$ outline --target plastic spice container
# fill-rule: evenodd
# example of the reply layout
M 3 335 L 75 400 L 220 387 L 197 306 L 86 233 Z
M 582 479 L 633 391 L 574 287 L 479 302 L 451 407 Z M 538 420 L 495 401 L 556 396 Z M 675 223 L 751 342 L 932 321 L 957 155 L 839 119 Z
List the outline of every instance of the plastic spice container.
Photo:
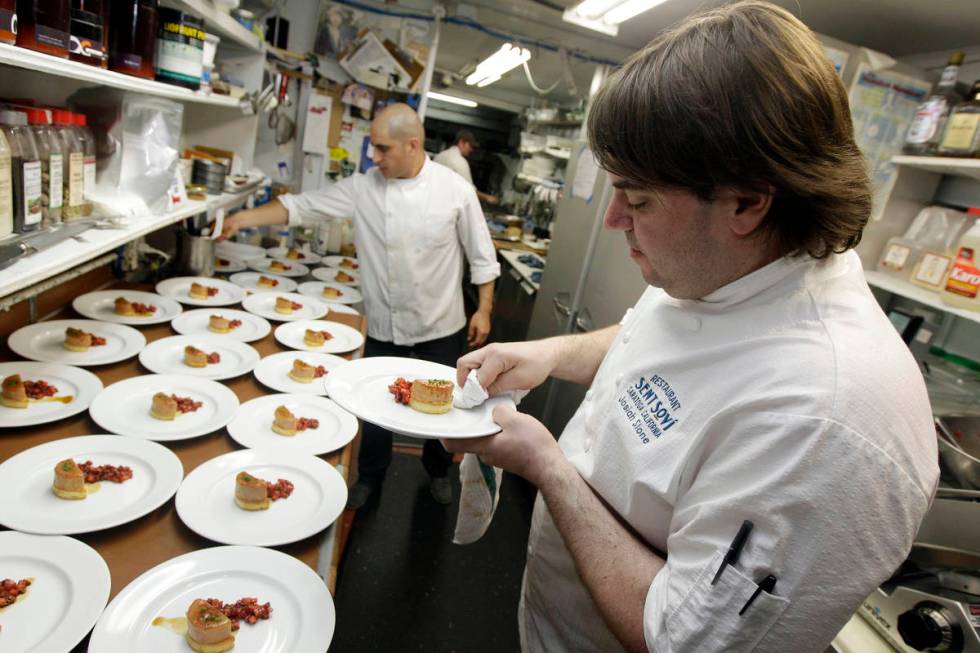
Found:
M 17 45 L 23 47 L 59 57 L 68 58 L 70 20 L 69 0 L 17 0 Z
M 69 56 L 72 60 L 104 68 L 108 68 L 108 45 L 106 37 L 107 31 L 104 22 L 104 14 L 102 0 L 72 0 L 72 7 L 70 15 L 70 37 Z
M 201 19 L 181 11 L 161 6 L 158 11 L 159 19 L 159 28 L 156 46 L 156 80 L 196 90 L 201 86 L 203 54 L 205 38 L 204 25 Z
M 11 44 L 15 44 L 17 35 L 16 12 L 16 0 L 0 0 L 0 42 Z
M 111 14 L 110 41 L 110 56 L 109 65 L 112 70 L 148 79 L 155 79 L 154 60 L 158 20 L 156 0 L 115 0 Z
M 17 111 L 0 111 L 0 127 L 3 131 L 11 150 L 11 161 L 14 231 L 18 233 L 25 233 L 40 229 L 42 217 L 42 184 L 40 158 L 25 114 Z
M 63 110 L 54 110 L 53 115 L 56 132 L 61 140 L 63 148 L 63 174 L 64 204 L 62 210 L 62 216 L 65 221 L 82 218 L 92 214 L 92 204 L 86 201 L 84 195 L 84 151 L 83 144 L 79 139 L 73 123 L 73 114 Z
M 0 238 L 4 238 L 13 232 L 13 203 L 11 169 L 11 149 L 4 134 L 0 128 Z
M 39 109 L 29 109 L 27 113 L 40 159 L 42 174 L 42 206 L 43 224 L 47 225 L 57 223 L 61 221 L 63 201 L 63 146 L 57 132 L 51 127 L 48 111 Z

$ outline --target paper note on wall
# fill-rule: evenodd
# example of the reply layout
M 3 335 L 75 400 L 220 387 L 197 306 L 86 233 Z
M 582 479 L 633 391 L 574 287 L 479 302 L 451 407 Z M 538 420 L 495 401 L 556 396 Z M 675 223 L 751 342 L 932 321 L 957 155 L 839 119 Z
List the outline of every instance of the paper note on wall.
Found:
M 332 98 L 326 95 L 315 92 L 310 95 L 308 106 L 302 146 L 304 152 L 323 155 L 328 155 L 328 139 L 331 119 L 332 103 Z
M 824 52 L 833 64 L 837 73 L 842 76 L 845 67 L 849 58 L 849 53 L 845 51 L 825 45 L 824 46 Z
M 581 198 L 588 202 L 592 200 L 593 189 L 598 172 L 598 167 L 591 151 L 588 147 L 582 146 L 576 165 L 572 187 L 572 196 Z

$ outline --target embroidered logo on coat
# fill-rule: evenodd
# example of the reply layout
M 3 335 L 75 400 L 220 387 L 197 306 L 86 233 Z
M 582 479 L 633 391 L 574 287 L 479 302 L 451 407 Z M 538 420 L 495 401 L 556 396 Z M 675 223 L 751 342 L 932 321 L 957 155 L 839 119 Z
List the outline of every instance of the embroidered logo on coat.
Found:
M 644 445 L 663 435 L 678 422 L 677 414 L 681 409 L 681 403 L 677 395 L 666 379 L 655 374 L 650 377 L 642 376 L 626 387 L 618 399 L 618 405 L 630 428 Z

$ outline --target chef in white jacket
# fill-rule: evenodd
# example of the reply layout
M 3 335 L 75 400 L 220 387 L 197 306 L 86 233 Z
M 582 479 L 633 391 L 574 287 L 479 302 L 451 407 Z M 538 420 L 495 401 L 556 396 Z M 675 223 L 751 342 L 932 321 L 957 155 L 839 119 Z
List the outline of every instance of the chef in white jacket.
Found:
M 222 237 L 229 238 L 241 227 L 274 224 L 302 225 L 331 217 L 352 218 L 355 226 L 354 237 L 359 256 L 362 294 L 369 327 L 365 356 L 411 356 L 452 366 L 467 346 L 481 345 L 489 335 L 494 283 L 501 272 L 488 228 L 473 186 L 453 171 L 429 160 L 424 151 L 424 129 L 415 111 L 405 104 L 392 104 L 379 111 L 371 127 L 374 166 L 365 174 L 354 174 L 326 188 L 301 194 L 288 194 L 254 210 L 239 212 L 226 220 Z M 360 508 L 381 484 L 391 460 L 392 433 L 372 424 L 364 423 L 359 458 L 359 480 L 349 493 L 348 508 Z M 426 440 L 421 461 L 431 478 L 430 489 L 434 499 L 445 506 L 453 498 L 448 473 L 452 458 L 436 440 Z M 478 286 L 479 306 L 468 322 L 463 309 L 462 280 L 464 257 L 469 263 L 470 281 Z
M 493 416 L 503 430 L 493 437 L 445 442 L 451 450 L 476 452 L 487 462 L 524 476 L 539 488 L 529 539 L 519 621 L 523 651 L 702 653 L 821 653 L 865 598 L 902 563 L 934 494 L 938 477 L 936 441 L 925 387 L 914 360 L 868 289 L 858 257 L 853 251 L 870 211 L 869 179 L 853 136 L 845 90 L 815 36 L 788 11 L 752 0 L 693 16 L 652 43 L 613 75 L 595 99 L 588 121 L 590 144 L 615 185 L 604 226 L 624 233 L 629 255 L 650 287 L 620 324 L 591 333 L 527 343 L 494 344 L 463 357 L 457 366 L 460 382 L 472 368 L 492 394 L 537 386 L 549 376 L 590 385 L 584 401 L 557 441 L 539 421 L 499 406 Z M 753 526 L 740 546 L 736 535 L 747 519 Z

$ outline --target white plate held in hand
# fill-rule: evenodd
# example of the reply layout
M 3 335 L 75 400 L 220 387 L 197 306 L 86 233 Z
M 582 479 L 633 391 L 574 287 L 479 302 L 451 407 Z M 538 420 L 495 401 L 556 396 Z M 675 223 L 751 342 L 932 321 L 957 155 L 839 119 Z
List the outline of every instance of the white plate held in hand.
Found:
M 252 371 L 260 359 L 260 355 L 253 347 L 238 341 L 224 338 L 220 335 L 182 335 L 158 339 L 141 351 L 139 357 L 140 363 L 152 372 L 159 374 L 182 374 L 190 376 L 218 380 L 234 378 Z M 193 346 L 208 354 L 215 353 L 219 354 L 219 363 L 210 363 L 201 368 L 190 367 L 184 363 L 184 351 L 186 346 Z
M 276 394 L 259 397 L 245 402 L 227 428 L 232 438 L 241 445 L 253 449 L 294 452 L 315 455 L 322 455 L 339 449 L 353 440 L 357 431 L 357 419 L 334 402 L 323 397 L 305 394 Z M 318 419 L 318 427 L 301 431 L 292 436 L 283 436 L 272 430 L 275 409 L 279 406 L 285 406 L 298 418 Z
M 183 467 L 177 456 L 167 448 L 154 442 L 111 435 L 93 435 L 72 437 L 43 444 L 24 451 L 0 464 L 0 476 L 6 483 L 7 497 L 0 505 L 0 523 L 11 529 L 41 534 L 70 534 L 90 532 L 109 528 L 132 521 L 154 510 L 174 495 L 183 478 Z M 122 483 L 101 481 L 96 490 L 83 500 L 67 500 L 57 497 L 52 490 L 55 465 L 68 457 L 80 464 L 89 460 L 96 465 L 129 466 L 133 471 L 132 478 Z
M 103 428 L 113 433 L 158 441 L 170 441 L 187 439 L 208 434 L 225 426 L 234 416 L 240 404 L 236 394 L 223 384 L 212 380 L 179 375 L 164 375 L 152 374 L 127 379 L 110 385 L 93 401 L 90 410 L 91 418 Z M 158 392 L 190 398 L 203 404 L 197 411 L 180 414 L 173 420 L 161 420 L 151 416 L 150 411 L 153 395 Z
M 290 555 L 262 547 L 218 546 L 195 551 L 169 560 L 136 578 L 117 595 L 99 619 L 90 639 L 88 653 L 150 652 L 155 653 L 187 653 L 191 650 L 183 637 L 166 628 L 151 625 L 155 617 L 181 618 L 195 599 L 217 598 L 226 602 L 232 602 L 244 597 L 256 597 L 260 603 L 270 602 L 273 610 L 269 619 L 250 625 L 243 622 L 237 634 L 233 653 L 301 653 L 326 651 L 332 638 L 336 621 L 334 603 L 324 581 L 307 565 Z
M 85 317 L 95 320 L 137 326 L 163 323 L 168 322 L 181 313 L 183 309 L 179 303 L 173 300 L 157 294 L 132 290 L 107 290 L 88 293 L 75 298 L 72 303 L 74 310 Z M 152 314 L 145 316 L 123 316 L 116 314 L 114 302 L 118 297 L 122 297 L 129 301 L 155 306 L 157 310 Z
M 24 362 L 0 362 L 0 380 L 18 373 L 23 381 L 34 381 L 43 380 L 57 389 L 56 397 L 72 396 L 71 402 L 65 403 L 50 400 L 39 401 L 29 401 L 27 408 L 11 408 L 0 404 L 0 428 L 9 427 L 26 427 L 55 421 L 75 415 L 86 410 L 104 388 L 100 378 L 90 372 L 77 367 L 56 363 Z
M 302 453 L 250 450 L 243 450 L 221 455 L 198 466 L 184 480 L 176 496 L 176 509 L 181 520 L 192 530 L 206 538 L 225 544 L 245 544 L 259 546 L 278 546 L 301 540 L 325 529 L 339 517 L 347 501 L 347 486 L 339 472 L 322 459 Z M 234 500 L 237 473 L 243 471 L 271 483 L 283 478 L 293 483 L 294 489 L 289 497 L 271 501 L 268 509 L 251 511 L 240 508 Z
M 0 578 L 34 579 L 27 593 L 0 613 L 0 635 L 3 653 L 43 653 L 72 650 L 89 631 L 99 618 L 109 597 L 111 581 L 108 567 L 102 557 L 88 545 L 69 537 L 32 535 L 13 531 L 0 532 Z
M 351 361 L 328 376 L 327 386 L 330 397 L 344 408 L 360 418 L 397 433 L 420 438 L 463 439 L 495 434 L 502 429 L 492 420 L 493 409 L 500 404 L 515 406 L 511 397 L 495 397 L 472 409 L 451 408 L 449 412 L 441 415 L 423 413 L 397 402 L 387 388 L 399 377 L 412 381 L 416 379 L 444 379 L 454 382 L 454 393 L 461 390 L 455 386 L 456 370 L 450 367 L 418 359 L 390 357 L 372 357 Z
M 262 339 L 271 332 L 271 324 L 263 318 L 244 311 L 223 308 L 221 309 L 197 309 L 184 312 L 171 322 L 171 327 L 178 333 L 184 335 L 197 335 L 216 336 L 220 338 L 242 342 L 253 342 Z M 214 314 L 230 320 L 239 320 L 243 323 L 226 334 L 217 334 L 209 328 L 210 318 Z
M 14 332 L 7 343 L 14 352 L 25 358 L 38 361 L 61 363 L 79 366 L 90 366 L 103 365 L 122 361 L 137 355 L 146 344 L 146 339 L 138 330 L 124 325 L 92 320 L 50 320 L 28 325 Z M 90 347 L 86 352 L 70 351 L 64 347 L 65 331 L 70 327 L 79 329 L 106 339 L 104 345 Z

